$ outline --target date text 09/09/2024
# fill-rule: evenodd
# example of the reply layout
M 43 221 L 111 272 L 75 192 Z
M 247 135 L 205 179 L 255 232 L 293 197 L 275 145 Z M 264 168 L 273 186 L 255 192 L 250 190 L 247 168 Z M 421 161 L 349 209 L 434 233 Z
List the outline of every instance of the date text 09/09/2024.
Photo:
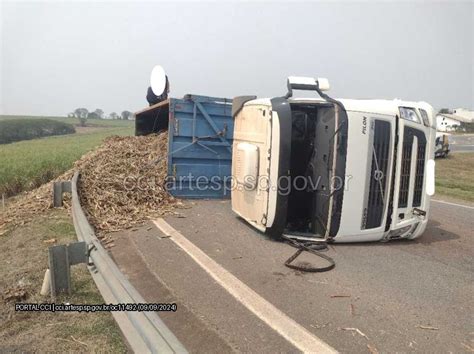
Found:
M 105 311 L 109 312 L 114 311 L 135 311 L 139 312 L 148 311 L 158 311 L 175 312 L 177 311 L 177 307 L 176 303 L 130 303 L 108 304 L 89 304 L 49 303 L 15 303 L 15 311 L 22 312 L 36 311 L 41 312 L 101 312 Z

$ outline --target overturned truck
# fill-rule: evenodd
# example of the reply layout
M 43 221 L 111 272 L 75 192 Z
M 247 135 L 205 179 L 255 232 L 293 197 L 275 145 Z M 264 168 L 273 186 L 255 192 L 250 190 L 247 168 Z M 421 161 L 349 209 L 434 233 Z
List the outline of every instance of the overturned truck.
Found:
M 233 113 L 235 120 L 233 162 L 233 174 L 241 188 L 232 189 L 232 206 L 234 211 L 256 228 L 278 239 L 284 234 L 304 240 L 324 240 L 338 242 L 357 242 L 419 237 L 426 228 L 430 197 L 434 190 L 434 152 L 435 126 L 432 106 L 423 102 L 406 102 L 398 100 L 357 100 L 333 99 L 323 92 L 329 88 L 328 80 L 292 77 L 288 81 L 288 92 L 286 96 L 267 99 L 246 96 L 234 99 Z M 294 98 L 294 89 L 315 91 L 319 98 Z
M 202 198 L 221 198 L 232 196 L 232 210 L 252 226 L 276 239 L 280 239 L 284 235 L 302 240 L 340 242 L 386 241 L 403 238 L 412 239 L 421 235 L 426 228 L 431 196 L 434 192 L 434 145 L 436 130 L 432 107 L 424 102 L 410 102 L 398 100 L 361 100 L 333 99 L 326 94 L 330 84 L 324 79 L 289 77 L 288 82 L 288 93 L 281 97 L 259 99 L 254 96 L 239 96 L 232 100 L 200 96 L 187 95 L 182 99 L 170 99 L 136 114 L 136 134 L 146 134 L 164 129 L 169 131 L 168 175 L 177 182 L 169 191 L 176 196 Z M 316 98 L 293 98 L 293 90 L 310 90 L 320 95 Z

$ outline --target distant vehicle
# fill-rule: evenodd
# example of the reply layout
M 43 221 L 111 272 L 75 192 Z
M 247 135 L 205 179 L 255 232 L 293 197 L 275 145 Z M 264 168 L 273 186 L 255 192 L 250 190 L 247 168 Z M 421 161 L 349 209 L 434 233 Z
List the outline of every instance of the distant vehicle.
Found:
M 447 157 L 450 150 L 449 147 L 449 134 L 438 132 L 436 133 L 435 150 L 435 157 L 440 157 L 444 158 Z
M 233 210 L 252 226 L 276 239 L 281 239 L 283 235 L 302 240 L 349 242 L 384 241 L 403 238 L 412 239 L 419 237 L 425 230 L 428 220 L 430 197 L 434 192 L 434 146 L 436 131 L 436 121 L 432 106 L 424 102 L 410 102 L 398 100 L 367 100 L 333 99 L 323 92 L 329 89 L 329 82 L 325 79 L 288 77 L 288 95 L 281 97 L 256 99 L 256 96 L 241 96 L 233 99 L 234 134 L 232 166 L 232 174 L 237 183 L 231 194 Z M 316 91 L 321 98 L 293 98 L 293 90 Z

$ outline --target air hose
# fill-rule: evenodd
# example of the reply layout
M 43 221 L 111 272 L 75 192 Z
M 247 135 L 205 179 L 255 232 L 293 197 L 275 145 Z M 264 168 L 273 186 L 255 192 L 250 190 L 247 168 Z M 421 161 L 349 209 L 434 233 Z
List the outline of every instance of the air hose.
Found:
M 289 258 L 284 263 L 286 267 L 296 270 L 304 272 L 325 272 L 331 270 L 335 267 L 335 262 L 332 258 L 326 255 L 321 252 L 328 249 L 326 242 L 318 241 L 299 241 L 285 235 L 281 235 L 290 246 L 297 248 L 297 251 Z M 306 251 L 324 259 L 330 264 L 324 267 L 315 267 L 303 265 L 296 265 L 291 263 L 303 252 Z

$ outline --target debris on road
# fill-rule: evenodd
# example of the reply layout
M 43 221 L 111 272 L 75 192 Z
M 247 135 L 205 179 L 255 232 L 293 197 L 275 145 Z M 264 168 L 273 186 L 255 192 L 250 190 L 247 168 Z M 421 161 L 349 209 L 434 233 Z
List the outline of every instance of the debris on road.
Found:
M 468 351 L 473 352 L 474 352 L 474 348 L 462 342 L 461 341 L 461 345 L 463 345 Z
M 379 352 L 375 347 L 370 345 L 371 344 L 367 344 L 367 347 L 370 353 L 373 354 L 379 354 Z
M 99 237 L 106 233 L 130 228 L 143 223 L 150 217 L 156 217 L 166 215 L 173 211 L 177 200 L 166 191 L 167 163 L 167 148 L 168 140 L 167 131 L 163 133 L 144 136 L 128 137 L 122 137 L 116 136 L 107 138 L 103 144 L 96 150 L 86 155 L 76 163 L 76 169 L 81 171 L 79 190 L 82 205 L 90 222 L 94 227 Z
M 351 331 L 355 332 L 364 337 L 368 340 L 369 339 L 366 334 L 365 334 L 357 328 L 343 328 L 341 329 L 347 331 Z
M 329 322 L 326 323 L 321 325 L 316 325 L 310 324 L 310 327 L 317 329 L 320 329 L 325 327 L 329 325 Z
M 346 295 L 342 294 L 344 295 L 332 295 L 329 297 L 334 298 L 349 298 L 352 296 L 350 295 Z
M 419 325 L 415 327 L 423 329 L 428 330 L 439 330 L 439 328 L 430 326 Z
M 105 239 L 107 240 L 102 240 L 102 244 L 105 245 L 109 245 L 107 244 L 113 243 L 114 240 L 112 239 Z

